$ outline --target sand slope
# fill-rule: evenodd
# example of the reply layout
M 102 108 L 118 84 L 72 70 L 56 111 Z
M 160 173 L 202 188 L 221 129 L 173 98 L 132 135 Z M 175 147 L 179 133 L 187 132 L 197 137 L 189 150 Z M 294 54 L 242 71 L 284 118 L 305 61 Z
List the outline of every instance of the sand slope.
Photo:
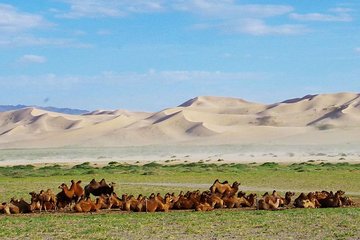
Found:
M 254 144 L 252 143 L 293 145 L 300 144 L 360 144 L 360 94 L 352 93 L 330 94 L 310 95 L 269 105 L 249 102 L 241 99 L 221 97 L 202 96 L 191 99 L 176 107 L 165 109 L 155 113 L 133 112 L 122 110 L 109 111 L 105 110 L 99 110 L 82 115 L 70 115 L 50 112 L 33 108 L 26 108 L 14 111 L 0 112 L 0 148 L 16 148 L 80 146 L 120 146 L 179 143 L 184 144 Z

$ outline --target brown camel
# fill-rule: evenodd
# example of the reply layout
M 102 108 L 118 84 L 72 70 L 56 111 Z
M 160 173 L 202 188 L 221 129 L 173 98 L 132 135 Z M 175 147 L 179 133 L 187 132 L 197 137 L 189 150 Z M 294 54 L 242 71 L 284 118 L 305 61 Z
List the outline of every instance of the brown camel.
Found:
M 10 203 L 14 205 L 19 208 L 19 213 L 30 213 L 32 212 L 31 205 L 28 203 L 23 199 L 21 198 L 19 201 L 18 199 L 16 200 L 13 198 L 12 197 Z
M 257 208 L 259 210 L 277 210 L 280 205 L 280 203 L 281 199 L 279 198 L 278 197 L 274 203 L 270 197 L 268 200 L 267 200 L 263 198 L 258 201 Z
M 38 194 L 33 191 L 34 192 L 30 192 L 29 194 L 31 197 L 31 201 L 30 203 L 32 211 L 39 210 L 41 211 L 41 204 L 39 198 L 39 194 Z
M 122 209 L 124 204 L 123 205 L 123 201 L 118 197 L 116 193 L 112 193 L 107 199 L 108 209 L 115 208 L 117 208 Z
M 75 183 L 73 179 L 72 181 L 71 179 L 72 185 L 74 185 L 74 193 L 75 201 L 77 202 L 82 198 L 84 197 L 85 192 L 83 188 L 81 187 L 81 183 L 82 181 L 80 180 Z
M 282 206 L 289 206 L 291 203 L 292 197 L 295 196 L 295 192 L 286 192 L 285 194 L 285 198 L 282 198 Z
M 153 196 L 150 196 L 149 199 L 147 199 L 145 200 L 146 212 L 152 212 L 159 211 L 168 212 L 170 208 L 170 196 L 166 196 L 164 200 L 164 202 L 160 201 L 157 197 Z
M 10 209 L 9 204 L 8 204 L 5 202 L 1 204 L 0 207 L 0 213 L 1 213 L 5 214 L 10 215 L 11 213 Z
M 235 196 L 235 195 L 238 191 L 240 183 L 239 184 L 236 180 L 232 185 L 230 190 L 226 189 L 224 193 L 222 194 L 225 194 L 229 196 Z
M 94 178 L 89 184 L 85 186 L 85 197 L 89 197 L 91 193 L 92 194 L 95 196 L 105 195 L 109 195 L 114 192 L 114 189 L 115 183 L 107 184 L 104 178 L 99 182 L 97 182 Z
M 319 200 L 319 202 L 323 208 L 336 207 L 341 207 L 342 205 L 342 203 L 340 197 L 342 194 L 341 192 L 337 192 L 334 194 L 333 195 L 331 191 L 330 194 L 327 198 Z
M 103 203 L 103 198 L 97 198 L 95 204 L 90 198 L 86 199 L 87 200 L 82 199 L 77 203 L 75 204 L 74 209 L 77 212 L 98 212 L 101 207 L 102 207 Z
M 222 194 L 226 191 L 231 191 L 231 187 L 229 183 L 227 182 L 229 181 L 225 181 L 222 183 L 220 183 L 218 179 L 216 179 L 213 184 L 210 188 L 210 190 L 212 193 L 216 193 L 217 192 Z

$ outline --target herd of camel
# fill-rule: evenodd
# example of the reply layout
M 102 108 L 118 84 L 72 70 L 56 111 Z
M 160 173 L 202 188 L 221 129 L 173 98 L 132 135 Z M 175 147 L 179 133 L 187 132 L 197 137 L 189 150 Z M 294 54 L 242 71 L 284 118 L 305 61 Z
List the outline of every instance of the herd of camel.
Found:
M 9 203 L 2 203 L 0 206 L 0 212 L 6 214 L 30 213 L 34 212 L 48 211 L 97 212 L 103 209 L 119 209 L 124 211 L 147 212 L 161 211 L 166 212 L 179 209 L 187 210 L 192 209 L 198 211 L 210 211 L 216 208 L 255 208 L 259 210 L 274 210 L 284 208 L 310 208 L 350 206 L 355 203 L 340 190 L 334 193 L 326 191 L 305 193 L 301 193 L 296 199 L 292 200 L 295 195 L 295 192 L 286 192 L 284 197 L 274 190 L 271 194 L 265 193 L 258 200 L 256 194 L 247 194 L 239 190 L 240 183 L 236 182 L 230 184 L 226 181 L 221 183 L 218 179 L 213 183 L 209 190 L 201 192 L 199 190 L 195 191 L 181 192 L 177 195 L 174 193 L 168 193 L 163 196 L 153 193 L 147 197 L 140 194 L 137 198 L 132 195 L 123 194 L 120 198 L 114 191 L 114 183 L 109 184 L 103 179 L 98 183 L 94 178 L 90 183 L 83 188 L 80 181 L 76 182 L 72 179 L 70 188 L 64 183 L 58 187 L 62 190 L 56 194 L 51 190 L 43 190 L 38 193 L 34 192 L 29 193 L 31 197 L 30 203 L 26 202 L 23 198 L 19 199 L 12 198 Z M 97 197 L 94 202 L 90 197 L 91 194 Z

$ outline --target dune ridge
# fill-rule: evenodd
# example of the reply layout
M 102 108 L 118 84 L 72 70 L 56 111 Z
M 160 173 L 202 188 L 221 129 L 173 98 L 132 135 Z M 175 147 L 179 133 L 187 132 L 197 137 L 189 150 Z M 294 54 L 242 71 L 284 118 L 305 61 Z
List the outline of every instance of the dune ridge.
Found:
M 177 143 L 186 144 L 248 144 L 252 143 L 279 144 L 355 144 L 360 143 L 359 137 L 360 129 L 360 93 L 337 93 L 335 94 L 327 94 L 309 95 L 272 104 L 253 103 L 242 99 L 224 97 L 204 96 L 195 97 L 177 106 L 152 113 L 140 112 L 133 112 L 125 110 L 98 110 L 81 115 L 69 115 L 32 108 L 26 108 L 12 111 L 0 112 L 0 148 L 28 148 L 35 147 L 39 148 L 73 146 L 122 146 Z

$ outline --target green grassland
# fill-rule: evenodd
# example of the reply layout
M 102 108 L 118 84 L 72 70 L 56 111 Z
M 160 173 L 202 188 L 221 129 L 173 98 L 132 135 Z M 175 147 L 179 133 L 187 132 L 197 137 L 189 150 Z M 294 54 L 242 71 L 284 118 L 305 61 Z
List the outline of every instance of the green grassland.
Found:
M 33 239 L 142 239 L 146 238 L 161 239 L 267 239 L 272 237 L 276 239 L 360 239 L 360 207 L 349 208 L 327 209 L 294 209 L 274 211 L 234 210 L 216 210 L 212 212 L 173 211 L 169 213 L 127 213 L 115 211 L 92 214 L 60 213 L 47 213 L 11 216 L 0 216 L 0 239 L 26 238 Z M 200 189 L 207 190 L 215 179 L 234 181 L 240 181 L 246 192 L 262 193 L 274 189 L 282 191 L 290 190 L 297 191 L 334 190 L 342 189 L 356 199 L 360 197 L 360 164 L 339 163 L 335 164 L 310 162 L 298 164 L 283 165 L 274 163 L 256 164 L 222 164 L 190 163 L 161 165 L 154 162 L 143 165 L 131 165 L 111 162 L 103 167 L 87 163 L 71 166 L 47 165 L 35 167 L 31 165 L 0 168 L 0 201 L 8 201 L 12 197 L 30 199 L 28 192 L 50 188 L 56 192 L 59 185 L 64 182 L 70 184 L 71 179 L 83 181 L 83 186 L 93 178 L 99 179 L 104 178 L 109 182 L 116 182 L 116 193 L 141 194 L 175 192 Z

